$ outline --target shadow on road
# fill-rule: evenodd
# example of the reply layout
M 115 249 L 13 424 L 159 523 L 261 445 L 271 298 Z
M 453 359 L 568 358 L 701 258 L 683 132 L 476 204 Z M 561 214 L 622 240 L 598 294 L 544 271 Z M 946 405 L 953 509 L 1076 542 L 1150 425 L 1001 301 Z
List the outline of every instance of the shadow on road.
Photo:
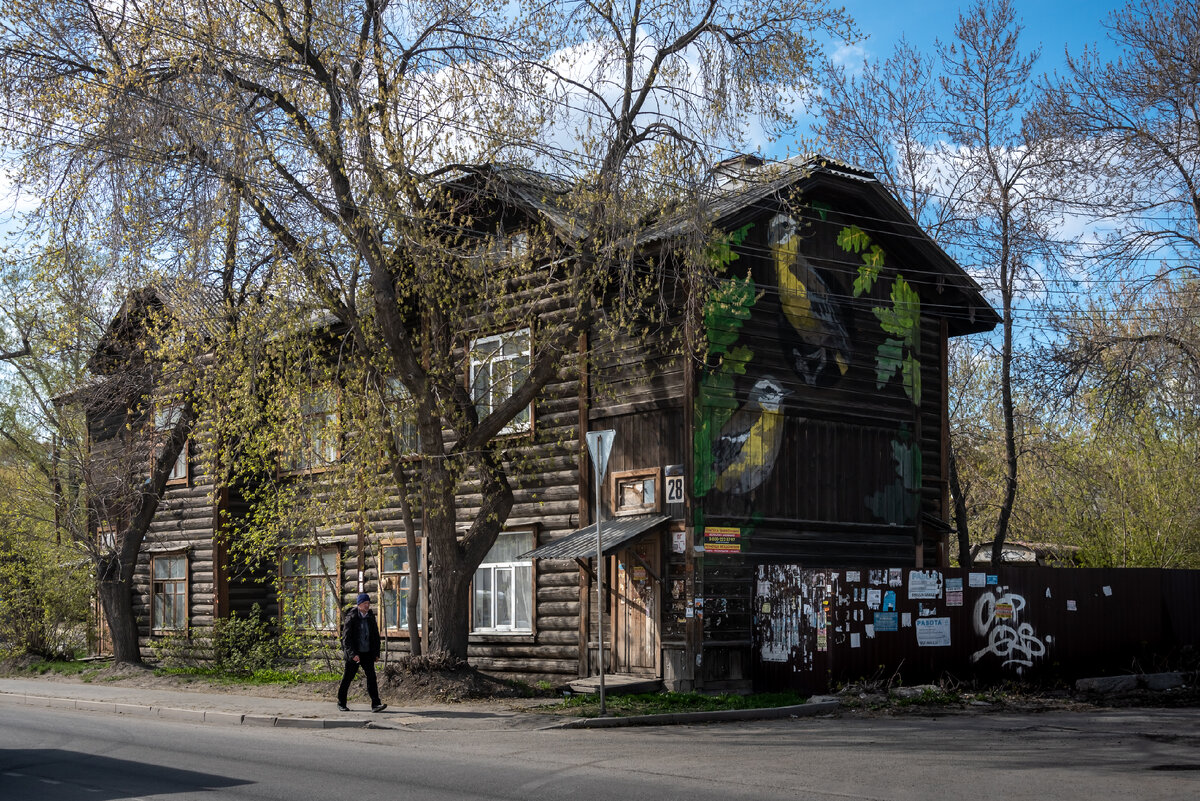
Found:
M 114 801 L 131 797 L 202 790 L 213 790 L 243 785 L 251 782 L 216 775 L 58 749 L 0 749 L 0 798 L 63 801 L 85 797 L 91 801 Z

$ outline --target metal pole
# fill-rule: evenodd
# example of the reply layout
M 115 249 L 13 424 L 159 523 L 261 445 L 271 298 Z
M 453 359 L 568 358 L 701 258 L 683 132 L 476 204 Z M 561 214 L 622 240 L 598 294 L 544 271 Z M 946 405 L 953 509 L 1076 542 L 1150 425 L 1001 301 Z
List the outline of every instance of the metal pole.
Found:
M 604 559 L 601 535 L 601 517 L 602 511 L 600 494 L 601 478 L 597 469 L 596 473 L 595 486 L 597 565 L 598 646 L 600 716 L 606 715 L 605 680 L 604 651 L 604 581 L 605 577 L 604 568 Z

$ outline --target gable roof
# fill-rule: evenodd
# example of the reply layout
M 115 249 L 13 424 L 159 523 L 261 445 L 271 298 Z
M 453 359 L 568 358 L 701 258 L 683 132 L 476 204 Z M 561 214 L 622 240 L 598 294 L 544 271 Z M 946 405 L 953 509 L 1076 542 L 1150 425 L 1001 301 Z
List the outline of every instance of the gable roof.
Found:
M 162 309 L 182 325 L 208 339 L 217 335 L 223 326 L 224 317 L 219 292 L 196 282 L 180 282 L 173 284 L 155 282 L 130 292 L 102 335 L 87 365 L 92 372 L 103 375 L 110 371 L 110 360 L 123 349 L 122 343 L 129 341 L 133 332 L 145 323 L 146 317 L 152 309 Z
M 711 172 L 718 180 L 701 202 L 702 219 L 718 230 L 733 230 L 761 213 L 766 206 L 776 205 L 792 194 L 822 190 L 860 202 L 872 210 L 872 227 L 901 239 L 914 254 L 919 265 L 913 265 L 939 284 L 949 286 L 957 297 L 955 303 L 942 304 L 940 316 L 947 319 L 951 336 L 990 331 L 1001 319 L 984 296 L 981 286 L 925 232 L 893 194 L 871 172 L 823 155 L 808 155 L 770 164 L 755 156 L 737 156 L 717 164 Z M 491 163 L 462 168 L 459 174 L 445 183 L 452 191 L 480 193 L 546 221 L 566 239 L 583 235 L 582 226 L 572 217 L 564 202 L 574 186 L 569 180 L 517 166 Z M 672 243 L 694 231 L 698 221 L 694 210 L 664 215 L 637 234 L 637 246 L 648 249 L 669 249 Z
M 961 296 L 961 306 L 946 308 L 941 315 L 949 320 L 951 336 L 991 331 L 1001 319 L 983 295 L 981 286 L 931 238 L 888 189 L 870 172 L 825 156 L 811 155 L 768 164 L 753 158 L 739 157 L 722 162 L 713 171 L 727 176 L 727 181 L 717 184 L 703 204 L 708 222 L 717 230 L 733 230 L 761 213 L 765 206 L 776 204 L 792 194 L 823 189 L 861 201 L 873 210 L 872 227 L 900 237 L 915 251 L 922 263 L 922 270 L 951 286 Z M 696 224 L 694 216 L 682 216 L 665 220 L 647 230 L 642 239 L 642 244 L 664 246 L 684 235 Z

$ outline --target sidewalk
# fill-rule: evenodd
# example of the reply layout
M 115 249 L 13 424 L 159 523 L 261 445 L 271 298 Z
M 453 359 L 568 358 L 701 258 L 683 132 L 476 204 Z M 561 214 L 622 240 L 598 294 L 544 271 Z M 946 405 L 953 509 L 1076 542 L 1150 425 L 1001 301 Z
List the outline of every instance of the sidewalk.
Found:
M 19 704 L 215 724 L 319 729 L 364 728 L 407 730 L 525 730 L 683 724 L 736 720 L 799 717 L 832 713 L 838 706 L 836 701 L 760 710 L 736 710 L 594 719 L 570 718 L 502 708 L 492 705 L 464 703 L 409 707 L 391 707 L 378 714 L 361 707 L 344 713 L 337 710 L 333 701 L 323 702 L 237 694 L 66 682 L 13 679 L 0 679 L 0 704 Z

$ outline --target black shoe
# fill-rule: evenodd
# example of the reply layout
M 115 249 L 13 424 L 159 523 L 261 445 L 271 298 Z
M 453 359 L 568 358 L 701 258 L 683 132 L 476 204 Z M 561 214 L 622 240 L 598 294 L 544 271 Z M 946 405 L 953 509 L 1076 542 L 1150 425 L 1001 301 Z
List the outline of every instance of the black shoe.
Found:
M 372 712 L 376 713 L 384 711 L 387 707 L 387 704 L 383 703 L 379 703 L 372 707 Z
M 347 705 L 339 702 L 337 705 L 337 709 L 340 711 L 346 712 L 350 711 Z

